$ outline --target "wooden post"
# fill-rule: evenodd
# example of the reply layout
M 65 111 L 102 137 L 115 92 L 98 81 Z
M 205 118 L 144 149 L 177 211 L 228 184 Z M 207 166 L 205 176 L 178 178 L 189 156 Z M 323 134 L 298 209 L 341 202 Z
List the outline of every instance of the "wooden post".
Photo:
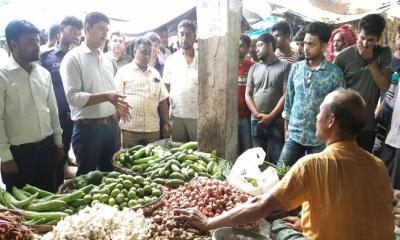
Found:
M 208 152 L 216 150 L 219 156 L 232 161 L 236 159 L 237 155 L 238 125 L 238 118 L 236 94 L 238 57 L 242 12 L 242 0 L 198 0 L 197 5 L 198 47 L 198 51 L 199 97 L 198 140 L 200 150 Z

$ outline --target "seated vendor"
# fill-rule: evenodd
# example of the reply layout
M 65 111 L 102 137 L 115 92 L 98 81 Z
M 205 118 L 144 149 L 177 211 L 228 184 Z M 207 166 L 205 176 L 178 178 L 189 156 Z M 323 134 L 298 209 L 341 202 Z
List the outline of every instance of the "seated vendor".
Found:
M 302 158 L 293 166 L 285 177 L 268 193 L 252 199 L 218 216 L 211 218 L 206 218 L 200 211 L 193 209 L 183 209 L 175 210 L 176 220 L 187 220 L 199 229 L 207 231 L 216 228 L 241 225 L 267 216 L 272 212 L 281 210 L 288 211 L 302 206 L 301 223 L 301 228 L 306 239 L 341 240 L 355 239 L 370 240 L 394 240 L 394 217 L 392 209 L 393 192 L 387 172 L 383 162 L 358 146 L 355 140 L 365 123 L 367 114 L 365 103 L 358 93 L 351 90 L 340 89 L 328 94 L 320 106 L 320 112 L 317 117 L 317 135 L 326 142 L 326 149 L 320 153 L 308 155 Z

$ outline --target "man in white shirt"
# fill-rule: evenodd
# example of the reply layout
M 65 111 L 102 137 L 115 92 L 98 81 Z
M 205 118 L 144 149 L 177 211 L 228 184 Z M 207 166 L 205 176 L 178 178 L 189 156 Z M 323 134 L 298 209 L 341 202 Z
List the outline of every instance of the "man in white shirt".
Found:
M 114 153 L 118 150 L 119 144 L 117 140 L 117 122 L 115 116 L 118 108 L 121 117 L 125 118 L 128 111 L 128 104 L 123 100 L 124 96 L 116 93 L 116 86 L 114 82 L 114 76 L 117 68 L 111 59 L 102 53 L 101 49 L 104 45 L 107 38 L 108 26 L 110 21 L 103 13 L 93 12 L 87 15 L 85 19 L 84 28 L 86 36 L 86 41 L 80 46 L 68 52 L 61 63 L 60 72 L 67 98 L 71 111 L 71 118 L 74 122 L 74 126 L 72 138 L 72 147 L 77 160 L 78 167 L 77 174 L 78 176 L 97 169 L 101 171 L 112 171 L 111 159 Z
M 163 75 L 163 80 L 170 93 L 170 107 L 172 126 L 172 140 L 179 142 L 196 141 L 197 137 L 198 100 L 198 71 L 197 54 L 193 48 L 196 38 L 196 27 L 190 20 L 183 20 L 178 25 L 178 36 L 181 48 L 176 52 L 168 57 L 165 64 Z
M 169 122 L 168 109 L 168 92 L 165 86 L 161 81 L 160 73 L 154 68 L 149 66 L 152 50 L 152 43 L 147 37 L 141 37 L 136 40 L 134 45 L 135 57 L 132 63 L 126 65 L 119 69 L 116 75 L 115 80 L 117 84 L 118 92 L 127 96 L 127 101 L 132 108 L 129 114 L 134 117 L 128 122 L 120 121 L 120 127 L 122 131 L 122 147 L 127 148 L 141 144 L 145 145 L 160 139 L 160 118 L 161 116 L 163 135 L 169 138 L 171 129 Z M 161 109 L 158 114 L 157 108 Z
M 23 20 L 15 20 L 8 24 L 5 31 L 8 45 L 11 51 L 12 56 L 5 64 L 0 67 L 0 148 L 1 170 L 2 179 L 9 192 L 13 186 L 21 187 L 28 183 L 48 191 L 54 191 L 54 169 L 55 161 L 62 161 L 64 155 L 61 135 L 62 131 L 60 126 L 56 101 L 52 85 L 51 77 L 48 71 L 35 63 L 39 58 L 40 47 L 39 42 L 39 30 L 30 22 Z

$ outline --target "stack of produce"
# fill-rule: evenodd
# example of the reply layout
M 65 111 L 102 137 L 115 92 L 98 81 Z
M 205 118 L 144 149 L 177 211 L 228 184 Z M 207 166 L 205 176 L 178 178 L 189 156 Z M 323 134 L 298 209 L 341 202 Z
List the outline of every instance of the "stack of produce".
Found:
M 174 220 L 174 216 L 172 212 L 170 212 L 164 217 L 160 223 L 156 223 L 152 222 L 150 226 L 149 233 L 148 231 L 147 238 L 149 240 L 211 240 L 210 234 L 203 233 L 196 229 L 185 224 L 180 223 Z
M 70 214 L 76 211 L 77 203 L 78 200 L 83 198 L 86 192 L 78 191 L 72 193 L 61 195 L 54 194 L 29 185 L 27 185 L 21 189 L 13 187 L 11 194 L 0 188 L 0 204 L 1 204 L 11 209 L 20 209 L 24 217 L 25 221 L 24 223 L 31 225 L 42 224 L 53 225 Z
M 171 209 L 180 208 L 198 208 L 202 213 L 208 217 L 219 215 L 223 212 L 229 210 L 237 205 L 248 200 L 249 195 L 233 187 L 226 182 L 225 181 L 213 180 L 207 178 L 201 177 L 192 180 L 176 189 L 170 191 L 167 198 L 163 199 L 159 208 L 152 213 L 153 218 L 155 222 L 160 223 Z
M 80 210 L 78 214 L 67 217 L 61 221 L 54 227 L 53 231 L 48 233 L 41 238 L 43 240 L 51 240 L 55 239 L 62 240 L 78 239 L 99 240 L 113 239 L 136 240 L 146 239 L 147 228 L 142 210 L 135 211 L 126 207 L 121 211 L 115 208 L 102 204 L 98 203 L 90 207 L 85 207 L 84 209 Z
M 33 235 L 30 229 L 23 225 L 22 226 L 22 221 L 23 217 L 21 212 L 2 208 L 0 208 L 0 239 L 3 240 L 11 240 L 9 239 L 18 240 L 29 240 L 33 239 Z
M 117 207 L 121 210 L 125 207 L 135 208 L 150 204 L 157 202 L 163 193 L 163 189 L 161 185 L 153 181 L 149 178 L 145 178 L 141 176 L 134 176 L 112 172 L 107 174 L 105 177 L 103 173 L 97 171 L 93 171 L 83 176 L 76 178 L 73 183 L 74 190 L 81 189 L 87 189 L 88 193 L 83 198 L 81 202 L 82 206 L 93 204 L 99 202 Z
M 146 146 L 136 146 L 130 149 L 121 152 L 114 160 L 114 165 L 118 166 L 124 169 L 148 175 L 152 179 L 156 182 L 173 187 L 177 187 L 192 179 L 192 178 L 202 176 L 210 178 L 224 180 L 223 171 L 229 166 L 229 162 L 225 160 L 217 158 L 215 154 L 205 153 L 197 151 L 197 142 L 188 142 L 177 148 L 168 149 L 150 144 Z

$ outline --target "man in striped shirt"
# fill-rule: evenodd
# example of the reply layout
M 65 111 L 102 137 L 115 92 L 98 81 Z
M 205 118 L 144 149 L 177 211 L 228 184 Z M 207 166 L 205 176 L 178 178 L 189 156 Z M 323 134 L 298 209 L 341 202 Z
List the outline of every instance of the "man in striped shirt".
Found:
M 280 60 L 285 61 L 292 63 L 296 62 L 298 59 L 298 52 L 292 50 L 290 46 L 290 27 L 288 23 L 284 21 L 281 21 L 273 25 L 271 30 L 276 42 L 276 49 L 275 54 Z

